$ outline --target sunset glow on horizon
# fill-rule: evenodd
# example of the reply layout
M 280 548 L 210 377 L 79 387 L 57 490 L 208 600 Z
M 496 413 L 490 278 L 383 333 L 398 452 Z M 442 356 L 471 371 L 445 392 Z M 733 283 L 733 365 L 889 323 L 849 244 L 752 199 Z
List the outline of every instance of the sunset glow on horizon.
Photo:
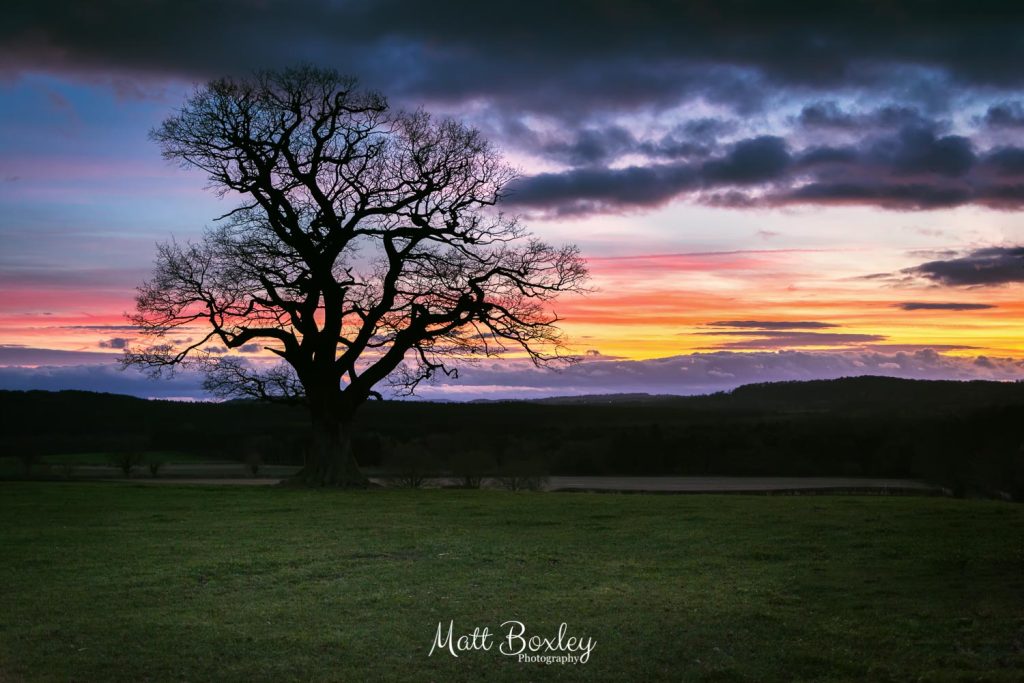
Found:
M 660 35 L 662 21 L 597 13 L 584 19 L 597 35 L 624 20 L 629 30 L 603 52 L 571 42 L 522 53 L 496 23 L 491 47 L 470 29 L 452 35 L 437 18 L 373 28 L 352 47 L 333 46 L 313 19 L 294 29 L 321 38 L 304 58 L 352 72 L 405 108 L 423 108 L 476 125 L 521 170 L 503 205 L 545 241 L 577 243 L 591 270 L 591 293 L 563 297 L 555 305 L 570 347 L 590 368 L 539 386 L 529 367 L 523 385 L 494 369 L 467 372 L 462 384 L 427 388 L 425 396 L 524 395 L 644 389 L 649 364 L 683 356 L 708 365 L 710 374 L 649 390 L 686 393 L 773 379 L 826 377 L 857 370 L 908 377 L 1024 379 L 1024 222 L 1024 100 L 1020 73 L 996 73 L 937 49 L 947 24 L 893 14 L 892 40 L 911 30 L 926 38 L 905 53 L 857 25 L 809 17 L 806 40 L 822 48 L 825 70 L 778 57 L 785 44 L 721 46 L 705 41 L 677 53 L 630 36 Z M 157 241 L 193 239 L 240 200 L 204 191 L 205 177 L 165 163 L 146 133 L 179 106 L 196 82 L 258 66 L 293 63 L 299 55 L 266 52 L 258 65 L 234 61 L 231 38 L 186 56 L 173 35 L 153 32 L 151 55 L 81 40 L 68 27 L 35 27 L 2 53 L 3 126 L 0 130 L 0 388 L 90 388 L 149 395 L 202 396 L 195 382 L 167 391 L 107 369 L 137 336 L 123 315 L 134 308 L 134 288 L 148 277 Z M 272 31 L 278 8 L 263 8 L 244 20 L 252 35 Z M 731 27 L 740 38 L 757 23 L 752 16 Z M 691 8 L 695 37 L 707 17 Z M 345 11 L 335 8 L 319 21 L 341 21 Z M 856 37 L 845 43 L 836 37 L 848 29 Z M 483 73 L 507 74 L 501 84 Z

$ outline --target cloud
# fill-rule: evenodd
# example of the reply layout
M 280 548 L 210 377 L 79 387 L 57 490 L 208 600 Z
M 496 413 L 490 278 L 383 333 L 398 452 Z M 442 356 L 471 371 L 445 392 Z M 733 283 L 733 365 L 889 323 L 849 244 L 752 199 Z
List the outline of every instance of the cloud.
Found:
M 846 347 L 852 345 L 860 345 L 887 340 L 885 335 L 871 334 L 820 332 L 785 331 L 763 330 L 729 330 L 731 331 L 705 332 L 700 334 L 723 336 L 740 336 L 748 338 L 738 340 L 716 341 L 713 346 L 719 349 L 782 349 L 808 347 Z
M 10 345 L 0 345 L 0 366 L 38 366 L 42 365 L 57 366 L 76 365 L 86 363 L 113 363 L 119 358 L 119 354 L 113 353 L 86 351 L 73 351 L 38 348 Z
M 582 214 L 655 207 L 666 203 L 685 191 L 699 187 L 699 172 L 688 164 L 663 164 L 648 166 L 632 166 L 625 168 L 579 168 L 563 172 L 538 174 L 519 179 L 508 187 L 505 204 L 522 209 L 536 209 L 560 215 Z
M 559 214 L 587 213 L 659 206 L 685 193 L 722 186 L 738 186 L 759 185 L 781 178 L 792 162 L 784 140 L 774 136 L 761 136 L 737 142 L 720 155 L 703 161 L 659 164 L 613 168 L 581 167 L 562 172 L 546 173 L 525 177 L 510 185 L 506 202 L 518 207 L 547 209 Z
M 777 321 L 731 320 L 708 323 L 705 327 L 720 328 L 695 333 L 697 334 L 724 338 L 716 341 L 711 345 L 717 349 L 730 350 L 747 350 L 780 349 L 811 347 L 846 347 L 868 345 L 887 340 L 885 335 L 823 331 L 819 330 L 839 327 L 835 324 L 818 321 Z
M 946 286 L 988 286 L 1024 282 L 1024 246 L 1000 246 L 977 249 L 959 257 L 930 261 L 914 267 L 902 270 L 902 273 L 922 278 Z
M 887 105 L 864 112 L 855 112 L 843 109 L 839 104 L 833 101 L 823 101 L 804 105 L 796 119 L 796 124 L 805 129 L 832 131 L 863 131 L 869 129 L 884 129 L 931 125 L 929 119 L 919 108 L 896 105 Z
M 914 353 L 923 351 L 944 353 L 950 351 L 973 350 L 980 347 L 958 344 L 912 344 L 890 343 L 873 343 L 865 347 L 868 351 L 884 353 L 894 353 L 898 352 L 907 353 Z
M 531 368 L 527 364 L 508 362 L 483 363 L 465 368 L 459 379 L 425 388 L 421 395 L 428 397 L 511 397 L 644 392 L 688 395 L 726 390 L 754 382 L 824 379 L 864 375 L 881 375 L 914 379 L 1003 380 L 1024 380 L 1024 360 L 987 357 L 979 364 L 976 358 L 946 356 L 930 347 L 911 351 L 877 351 L 864 349 L 844 351 L 775 351 L 735 352 L 723 351 L 645 360 L 611 360 L 580 363 L 558 372 Z
M 523 177 L 510 186 L 507 203 L 519 209 L 557 215 L 645 210 L 679 200 L 736 208 L 818 204 L 862 204 L 897 210 L 928 210 L 974 204 L 1000 209 L 1024 208 L 1024 147 L 1001 146 L 979 151 L 973 139 L 962 135 L 941 135 L 935 122 L 880 131 L 870 127 L 842 145 L 801 144 L 800 138 L 763 135 L 737 140 L 723 147 L 708 148 L 708 155 L 663 163 L 655 161 L 627 166 L 583 166 Z
M 122 371 L 113 363 L 101 364 L 47 365 L 36 367 L 0 367 L 0 389 L 11 390 L 39 390 L 56 391 L 69 389 L 126 394 L 146 398 L 209 399 L 209 395 L 202 390 L 202 377 L 196 373 L 184 371 L 176 373 L 171 379 L 152 380 L 142 373 L 130 369 Z
M 64 325 L 59 327 L 59 329 L 70 330 L 110 331 L 138 331 L 139 327 L 132 325 Z
M 126 349 L 130 340 L 122 337 L 116 337 L 106 340 L 102 340 L 98 343 L 100 348 L 117 349 Z
M 490 133 L 512 146 L 544 159 L 573 167 L 606 166 L 626 156 L 640 156 L 654 160 L 700 159 L 709 156 L 717 144 L 718 136 L 734 129 L 736 125 L 732 121 L 706 118 L 687 121 L 658 136 L 640 138 L 621 123 L 592 124 L 577 128 L 562 125 L 557 129 L 539 131 L 511 115 L 503 115 L 497 124 L 484 122 Z
M 187 81 L 293 64 L 300 44 L 301 58 L 317 64 L 343 66 L 405 107 L 421 106 L 470 118 L 510 148 L 544 159 L 546 172 L 523 177 L 511 190 L 510 204 L 525 211 L 553 215 L 647 210 L 677 199 L 733 208 L 817 204 L 861 204 L 899 210 L 922 210 L 974 204 L 1009 210 L 1024 206 L 1024 154 L 1014 144 L 998 154 L 988 148 L 995 131 L 1024 126 L 1024 108 L 1013 96 L 1024 84 L 1024 42 L 1019 39 L 1024 8 L 1003 9 L 997 14 L 947 6 L 937 12 L 924 0 L 809 7 L 802 3 L 763 4 L 726 0 L 716 4 L 667 2 L 552 3 L 529 0 L 513 5 L 496 3 L 468 12 L 461 3 L 435 4 L 403 0 L 357 3 L 304 0 L 289 4 L 231 0 L 211 6 L 156 0 L 140 5 L 100 0 L 86 4 L 62 2 L 11 13 L 0 30 L 0 72 L 8 76 L 49 71 L 108 86 L 129 97 L 143 96 L 154 82 Z M 966 102 L 979 110 L 973 120 L 983 135 L 951 134 L 943 114 Z M 789 132 L 751 113 L 786 110 Z
M 983 124 L 991 128 L 997 128 L 1011 129 L 1024 128 L 1024 105 L 1019 101 L 1009 101 L 990 106 L 981 120 Z
M 996 308 L 996 305 L 976 303 L 938 302 L 904 302 L 895 305 L 899 308 L 906 311 L 929 310 L 956 311 L 964 311 L 983 310 Z
M 777 179 L 786 171 L 792 161 L 784 139 L 774 136 L 762 136 L 751 139 L 743 140 L 735 144 L 729 152 L 720 158 L 706 162 L 702 168 L 702 175 L 705 179 L 705 184 L 714 185 L 722 184 L 735 185 L 742 185 L 763 183 Z
M 962 136 L 950 135 L 939 137 L 931 127 L 908 126 L 903 128 L 895 136 L 881 139 L 871 145 L 863 155 L 870 165 L 887 169 L 893 175 L 907 175 L 929 174 L 948 177 L 958 177 L 964 175 L 977 160 L 970 140 Z
M 134 75 L 205 77 L 249 67 L 256 53 L 262 67 L 293 63 L 297 44 L 306 58 L 323 63 L 343 64 L 402 95 L 466 101 L 476 98 L 505 101 L 540 110 L 639 105 L 687 95 L 752 107 L 774 88 L 900 88 L 903 96 L 938 97 L 934 92 L 969 85 L 1010 89 L 1024 83 L 1018 64 L 1024 59 L 1019 30 L 1022 9 L 1012 6 L 988 13 L 968 6 L 944 6 L 939 12 L 927 0 L 809 6 L 805 3 L 752 4 L 741 0 L 721 0 L 714 5 L 653 0 L 644 4 L 522 1 L 513 5 L 496 3 L 466 11 L 464 4 L 388 0 L 372 3 L 337 3 L 309 0 L 286 3 L 253 3 L 235 0 L 213 5 L 156 0 L 139 5 L 97 0 L 86 5 L 66 1 L 10 13 L 0 36 L 0 62 L 8 71 L 49 70 L 123 74 L 115 82 Z M 923 73 L 936 83 L 933 87 L 907 88 L 906 79 Z
M 746 320 L 728 320 L 726 321 L 718 321 L 707 323 L 708 327 L 741 328 L 755 330 L 799 330 L 833 328 L 838 326 L 834 324 L 818 321 L 768 321 Z
M 424 387 L 419 393 L 424 398 L 471 399 L 485 397 L 515 398 L 602 393 L 629 393 L 640 392 L 688 395 L 726 390 L 754 382 L 824 379 L 863 375 L 881 375 L 918 379 L 939 379 L 1016 381 L 1024 379 L 1024 360 L 986 356 L 970 357 L 946 356 L 931 347 L 906 351 L 896 350 L 713 352 L 644 360 L 590 359 L 558 371 L 536 368 L 525 361 L 492 361 L 463 367 L 459 380 L 442 379 L 436 384 Z M 183 371 L 170 380 L 151 380 L 134 370 L 121 371 L 111 364 L 98 365 L 46 366 L 36 368 L 0 367 L 0 389 L 41 390 L 77 389 L 129 394 L 142 397 L 200 399 L 210 398 L 201 389 L 201 376 Z

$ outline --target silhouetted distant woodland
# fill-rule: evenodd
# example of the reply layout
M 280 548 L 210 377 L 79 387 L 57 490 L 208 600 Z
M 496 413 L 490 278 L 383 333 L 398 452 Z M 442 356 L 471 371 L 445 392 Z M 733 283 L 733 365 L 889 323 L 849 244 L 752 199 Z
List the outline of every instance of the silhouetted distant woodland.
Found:
M 693 397 L 629 395 L 464 403 L 386 401 L 369 403 L 356 422 L 355 451 L 361 467 L 453 474 L 470 480 L 491 472 L 516 470 L 562 475 L 732 475 L 909 477 L 944 485 L 958 495 L 995 495 L 1024 500 L 1024 383 L 921 381 L 874 377 L 748 385 L 727 393 Z M 255 450 L 265 463 L 302 464 L 309 417 L 300 409 L 245 401 L 194 403 L 143 400 L 125 396 L 82 392 L 5 392 L 0 392 L 0 456 L 142 449 L 183 452 L 242 461 Z

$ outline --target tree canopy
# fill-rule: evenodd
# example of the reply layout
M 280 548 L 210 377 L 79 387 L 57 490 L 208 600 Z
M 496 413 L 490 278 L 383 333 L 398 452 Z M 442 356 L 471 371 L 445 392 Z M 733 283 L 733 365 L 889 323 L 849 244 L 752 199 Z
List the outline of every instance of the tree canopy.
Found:
M 515 172 L 479 132 L 454 120 L 438 120 L 426 113 L 394 111 L 380 94 L 360 89 L 353 78 L 309 66 L 214 81 L 196 91 L 182 108 L 151 133 L 167 159 L 206 172 L 213 191 L 244 198 L 241 204 L 223 216 L 196 242 L 159 244 L 153 277 L 139 287 L 133 322 L 151 343 L 126 351 L 125 362 L 157 373 L 183 365 L 196 364 L 206 372 L 206 388 L 220 396 L 246 396 L 308 405 L 316 423 L 327 422 L 327 432 L 343 429 L 352 412 L 384 382 L 403 393 L 440 373 L 456 376 L 458 360 L 518 351 L 540 364 L 563 356 L 564 343 L 550 302 L 561 292 L 582 290 L 588 273 L 576 246 L 554 247 L 532 236 L 517 219 L 495 208 Z M 227 351 L 265 349 L 281 358 L 278 364 L 249 361 Z

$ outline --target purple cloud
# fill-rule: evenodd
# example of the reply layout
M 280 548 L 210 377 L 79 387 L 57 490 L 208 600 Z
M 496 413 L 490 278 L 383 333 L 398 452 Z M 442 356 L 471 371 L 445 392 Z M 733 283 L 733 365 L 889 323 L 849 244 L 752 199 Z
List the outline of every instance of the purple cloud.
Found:
M 0 366 L 68 366 L 84 364 L 109 363 L 113 364 L 121 356 L 117 353 L 84 351 L 71 351 L 37 348 L 14 345 L 0 345 Z
M 984 310 L 996 308 L 996 305 L 977 303 L 945 302 L 904 302 L 896 305 L 901 309 L 906 311 L 929 310 L 952 311 L 963 311 Z
M 506 362 L 486 363 L 466 368 L 458 380 L 425 388 L 421 395 L 429 397 L 518 397 L 641 392 L 687 395 L 729 390 L 747 383 L 837 378 L 849 376 L 880 375 L 913 379 L 976 379 L 1014 381 L 1024 379 L 1024 360 L 986 357 L 980 364 L 976 358 L 946 356 L 932 349 L 920 350 L 880 352 L 871 350 L 831 351 L 778 351 L 701 353 L 649 360 L 584 361 L 559 372 L 533 369 L 523 364 Z
M 736 328 L 754 330 L 796 330 L 817 329 L 836 328 L 835 324 L 818 321 L 768 321 L 746 320 L 728 320 L 707 323 L 707 327 Z
M 959 257 L 931 261 L 901 271 L 905 274 L 930 280 L 938 284 L 949 286 L 988 286 L 1024 282 L 1024 246 L 1012 246 L 1010 247 L 990 247 L 977 249 Z
M 1011 358 L 946 356 L 931 348 L 885 350 L 713 352 L 645 360 L 590 358 L 562 370 L 538 369 L 522 361 L 496 361 L 464 366 L 458 380 L 442 380 L 419 391 L 421 398 L 464 400 L 487 397 L 519 398 L 608 393 L 657 393 L 689 395 L 729 390 L 744 384 L 759 382 L 821 379 L 866 375 L 881 375 L 914 379 L 935 379 L 1024 381 L 1024 360 Z M 78 389 L 128 394 L 143 397 L 168 397 L 188 399 L 210 399 L 201 386 L 202 377 L 186 371 L 169 380 L 152 380 L 134 371 L 120 371 L 115 364 L 0 368 L 0 389 Z
M 121 337 L 116 337 L 106 340 L 102 340 L 98 343 L 100 348 L 117 349 L 126 349 L 130 341 L 129 339 Z

